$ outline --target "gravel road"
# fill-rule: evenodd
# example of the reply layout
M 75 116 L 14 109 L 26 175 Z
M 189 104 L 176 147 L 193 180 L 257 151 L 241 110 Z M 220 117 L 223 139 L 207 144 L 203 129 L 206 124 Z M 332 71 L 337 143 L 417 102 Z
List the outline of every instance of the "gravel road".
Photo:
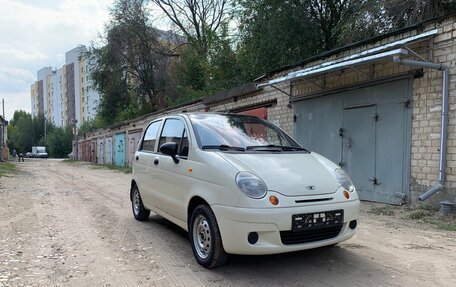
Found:
M 16 174 L 0 178 L 0 287 L 9 286 L 288 286 L 456 286 L 456 233 L 439 231 L 416 224 L 407 224 L 392 217 L 376 216 L 365 211 L 370 205 L 364 203 L 358 231 L 354 238 L 335 247 L 271 256 L 232 256 L 224 267 L 213 270 L 207 270 L 199 266 L 194 259 L 188 239 L 187 233 L 153 213 L 147 222 L 137 222 L 132 216 L 129 198 L 130 175 L 81 163 L 72 164 L 54 160 L 30 159 L 23 163 L 16 163 L 20 171 Z

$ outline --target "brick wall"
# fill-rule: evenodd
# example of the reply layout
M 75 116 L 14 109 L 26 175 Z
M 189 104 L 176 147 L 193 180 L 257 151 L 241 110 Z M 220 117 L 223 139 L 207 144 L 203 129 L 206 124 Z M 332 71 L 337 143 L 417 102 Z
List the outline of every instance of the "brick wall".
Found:
M 433 185 L 437 183 L 439 170 L 439 154 L 441 123 L 442 95 L 442 72 L 424 68 L 422 77 L 413 80 L 411 139 L 410 147 L 411 155 L 411 201 L 416 202 L 419 195 L 426 191 Z M 447 177 L 446 189 L 430 201 L 437 202 L 444 199 L 456 200 L 456 112 L 456 70 L 455 66 L 456 54 L 456 27 L 455 18 L 449 18 L 440 23 L 434 23 L 426 26 L 425 30 L 438 28 L 438 34 L 434 37 L 433 42 L 424 41 L 407 46 L 424 58 L 436 63 L 441 63 L 450 66 L 450 86 L 447 166 L 446 171 Z M 360 72 L 348 68 L 334 72 L 293 83 L 292 93 L 294 97 L 303 97 L 317 93 L 324 90 L 353 86 L 381 78 L 398 76 L 416 68 L 397 64 L 389 61 L 381 63 L 370 64 L 356 67 Z M 394 36 L 376 43 L 369 44 L 325 59 L 307 64 L 308 67 L 328 61 L 345 57 L 350 54 L 355 53 L 407 37 L 415 35 L 416 32 L 411 31 L 404 34 Z M 406 58 L 418 59 L 411 56 Z

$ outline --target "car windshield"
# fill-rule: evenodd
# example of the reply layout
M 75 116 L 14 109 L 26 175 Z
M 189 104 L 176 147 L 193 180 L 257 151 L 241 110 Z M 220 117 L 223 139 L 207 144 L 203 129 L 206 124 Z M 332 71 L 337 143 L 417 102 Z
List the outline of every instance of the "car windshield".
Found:
M 294 151 L 305 150 L 285 133 L 275 126 L 268 122 L 253 116 L 240 115 L 234 114 L 191 114 L 190 118 L 201 149 L 214 149 L 236 151 L 244 151 L 248 150 L 257 151 Z

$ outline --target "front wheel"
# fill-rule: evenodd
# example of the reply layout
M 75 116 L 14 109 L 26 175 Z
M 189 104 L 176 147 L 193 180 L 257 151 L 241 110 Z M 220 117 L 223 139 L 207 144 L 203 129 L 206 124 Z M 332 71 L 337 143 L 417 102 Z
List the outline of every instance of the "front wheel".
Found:
M 136 185 L 133 187 L 132 196 L 132 206 L 133 214 L 136 220 L 141 221 L 145 220 L 149 217 L 150 213 L 150 211 L 145 208 L 142 202 L 138 187 Z
M 214 213 L 207 205 L 199 205 L 194 210 L 191 217 L 189 229 L 189 236 L 195 258 L 199 264 L 208 269 L 217 267 L 223 265 L 227 259 L 227 255 L 224 250 L 220 233 Z

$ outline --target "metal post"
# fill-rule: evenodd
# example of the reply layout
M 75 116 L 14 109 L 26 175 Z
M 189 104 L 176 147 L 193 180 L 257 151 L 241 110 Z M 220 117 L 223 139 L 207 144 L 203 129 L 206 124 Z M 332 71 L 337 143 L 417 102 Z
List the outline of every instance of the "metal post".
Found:
M 79 160 L 78 155 L 78 135 L 77 124 L 77 120 L 73 120 L 73 131 L 75 142 L 75 154 L 73 154 L 73 160 Z

